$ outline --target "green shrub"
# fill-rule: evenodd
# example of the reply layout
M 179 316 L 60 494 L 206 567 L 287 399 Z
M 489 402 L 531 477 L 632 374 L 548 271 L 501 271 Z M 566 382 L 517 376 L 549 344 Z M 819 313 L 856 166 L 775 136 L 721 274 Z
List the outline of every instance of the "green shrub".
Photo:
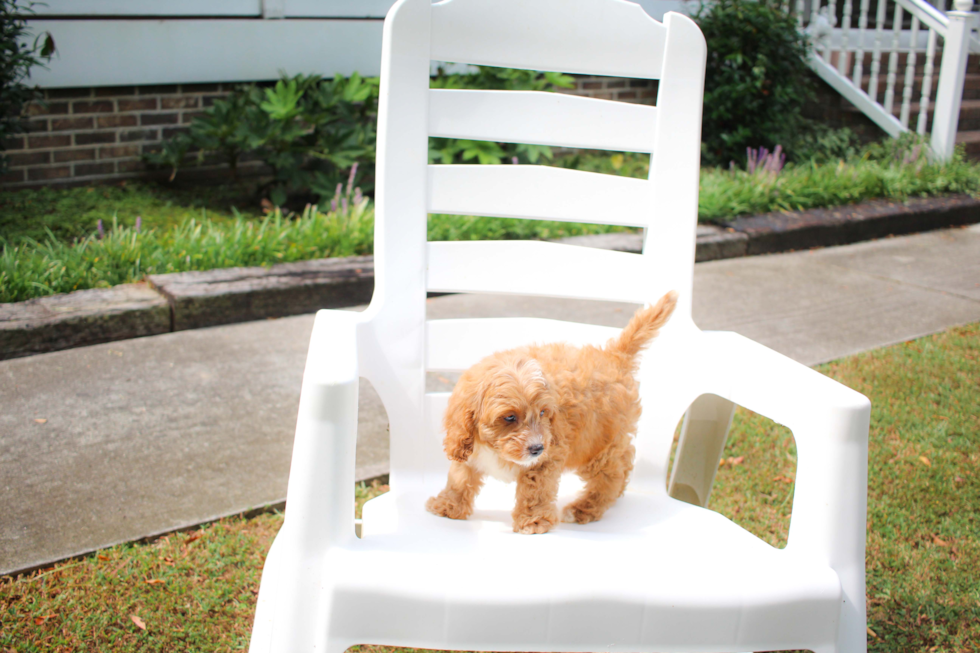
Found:
M 237 175 L 238 164 L 245 155 L 254 152 L 272 169 L 273 178 L 264 189 L 273 203 L 281 206 L 292 196 L 300 196 L 300 201 L 329 198 L 335 194 L 337 185 L 346 179 L 346 171 L 359 161 L 363 163 L 361 185 L 370 189 L 375 155 L 378 78 L 362 78 L 356 73 L 349 78 L 338 75 L 327 81 L 316 75 L 284 77 L 271 88 L 261 88 L 253 84 L 240 87 L 223 99 L 218 100 L 191 123 L 189 130 L 164 142 L 161 152 L 146 155 L 150 163 L 172 167 L 171 179 L 187 161 L 187 154 L 196 151 L 199 163 L 211 154 L 230 166 L 233 175 Z
M 727 166 L 731 160 L 744 164 L 747 148 L 765 147 L 772 151 L 780 143 L 786 148 L 803 129 L 802 106 L 811 94 L 806 58 L 809 46 L 806 37 L 797 29 L 796 20 L 765 0 L 719 0 L 703 4 L 695 18 L 706 38 L 707 52 L 702 140 L 704 162 L 712 165 Z
M 54 42 L 50 34 L 46 33 L 38 36 L 29 44 L 24 42 L 28 35 L 25 16 L 33 13 L 34 2 L 19 2 L 15 0 L 0 0 L 0 175 L 7 171 L 7 158 L 3 155 L 5 139 L 24 131 L 23 107 L 27 102 L 40 99 L 40 94 L 36 88 L 31 88 L 24 83 L 32 67 L 40 64 L 54 53 Z

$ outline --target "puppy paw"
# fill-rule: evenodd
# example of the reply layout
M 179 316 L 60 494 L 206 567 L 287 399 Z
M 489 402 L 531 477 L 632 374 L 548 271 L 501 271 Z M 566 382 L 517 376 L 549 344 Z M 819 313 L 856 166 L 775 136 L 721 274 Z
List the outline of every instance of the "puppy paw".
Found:
M 472 506 L 465 505 L 441 494 L 427 500 L 425 506 L 426 510 L 435 515 L 455 519 L 464 520 L 468 518 L 472 511 Z
M 562 521 L 566 523 L 571 523 L 586 524 L 598 520 L 602 514 L 597 514 L 593 511 L 574 504 L 570 504 L 563 509 L 562 514 Z
M 558 522 L 557 515 L 550 514 L 548 515 L 533 515 L 523 516 L 514 520 L 513 530 L 518 533 L 527 534 L 541 534 L 550 531 Z

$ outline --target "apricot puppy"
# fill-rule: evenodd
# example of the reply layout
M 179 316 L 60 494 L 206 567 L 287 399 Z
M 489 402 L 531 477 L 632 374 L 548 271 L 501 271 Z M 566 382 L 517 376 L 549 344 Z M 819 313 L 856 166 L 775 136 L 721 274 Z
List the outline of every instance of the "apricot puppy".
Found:
M 427 511 L 454 519 L 465 519 L 472 513 L 474 501 L 486 474 L 507 482 L 517 482 L 516 504 L 512 514 L 514 531 L 527 534 L 546 533 L 559 521 L 556 499 L 562 471 L 575 471 L 585 482 L 584 492 L 562 511 L 562 521 L 583 524 L 598 520 L 623 493 L 633 464 L 635 450 L 632 441 L 641 411 L 635 374 L 639 351 L 655 337 L 672 314 L 678 295 L 670 291 L 652 306 L 638 310 L 623 331 L 601 348 L 591 346 L 577 347 L 566 344 L 533 345 L 495 353 L 467 370 L 455 386 L 444 418 L 446 454 L 452 462 L 445 489 L 425 503 Z

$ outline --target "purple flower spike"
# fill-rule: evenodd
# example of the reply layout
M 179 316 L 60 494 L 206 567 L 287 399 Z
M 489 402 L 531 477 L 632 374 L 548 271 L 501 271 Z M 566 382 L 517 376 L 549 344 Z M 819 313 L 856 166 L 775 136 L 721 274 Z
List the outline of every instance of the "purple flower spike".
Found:
M 135 227 L 136 232 L 139 233 L 141 230 L 142 220 L 141 216 L 137 216 Z
M 359 205 L 362 201 L 363 197 L 361 189 L 357 186 L 354 193 L 354 201 L 355 205 Z
M 102 240 L 105 236 L 105 233 L 102 219 L 99 219 L 97 223 L 97 228 L 98 238 Z
M 511 160 L 512 164 L 517 165 L 519 162 L 518 157 L 515 156 L 511 158 Z
M 353 185 L 358 167 L 358 163 L 355 162 L 352 167 L 350 173 L 347 185 L 346 194 L 349 197 L 352 191 Z
M 342 212 L 346 214 L 348 211 L 348 201 L 347 197 L 341 197 Z
M 330 207 L 331 212 L 336 212 L 337 210 L 337 200 L 336 196 L 331 200 Z

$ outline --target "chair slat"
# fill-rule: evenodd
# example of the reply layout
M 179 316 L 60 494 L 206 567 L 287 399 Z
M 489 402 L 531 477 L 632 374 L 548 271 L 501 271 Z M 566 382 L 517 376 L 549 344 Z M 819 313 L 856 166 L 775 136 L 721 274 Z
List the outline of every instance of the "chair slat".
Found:
M 591 2 L 587 0 L 486 0 L 462 2 L 447 0 L 433 5 L 432 11 L 430 56 L 433 60 L 524 69 L 659 79 L 662 71 L 667 29 L 646 14 L 638 5 L 625 2 Z M 521 15 L 519 29 L 515 29 L 514 15 Z
M 652 217 L 651 187 L 648 180 L 630 178 L 543 166 L 525 165 L 429 165 L 428 213 L 538 219 L 622 225 L 639 227 L 648 225 Z
M 600 346 L 620 332 L 618 328 L 537 318 L 484 318 L 480 319 L 463 319 L 431 320 L 427 322 L 426 337 L 426 362 L 428 370 L 451 371 L 462 371 L 494 352 L 535 343 L 565 342 L 579 346 L 588 344 Z
M 649 278 L 647 262 L 642 255 L 537 241 L 448 241 L 428 243 L 427 290 L 437 292 L 486 293 L 558 297 L 643 303 L 663 294 L 657 294 L 657 284 Z
M 431 90 L 429 102 L 429 132 L 431 136 L 503 142 L 540 144 L 561 147 L 614 150 L 650 153 L 653 149 L 656 121 L 656 107 L 545 92 L 521 91 Z

